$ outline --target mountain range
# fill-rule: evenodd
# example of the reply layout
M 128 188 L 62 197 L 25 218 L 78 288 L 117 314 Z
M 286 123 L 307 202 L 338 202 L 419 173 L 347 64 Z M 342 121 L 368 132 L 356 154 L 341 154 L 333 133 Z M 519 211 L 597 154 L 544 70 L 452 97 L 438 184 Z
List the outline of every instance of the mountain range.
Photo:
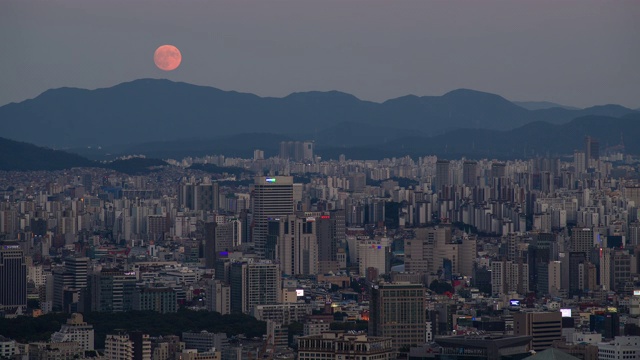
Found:
M 585 116 L 601 116 L 611 119 L 638 113 L 633 110 L 617 105 L 596 106 L 584 109 L 567 108 L 553 104 L 528 103 L 520 106 L 498 95 L 466 89 L 455 90 L 440 96 L 406 96 L 379 103 L 361 100 L 352 95 L 336 91 L 294 93 L 282 98 L 266 97 L 160 79 L 141 79 L 106 88 L 91 90 L 72 88 L 61 88 L 46 91 L 33 99 L 0 107 L 0 133 L 3 137 L 59 149 L 82 149 L 102 147 L 104 152 L 119 153 L 148 149 L 154 144 L 182 146 L 186 153 L 199 142 L 208 142 L 215 148 L 211 141 L 235 138 L 234 146 L 242 145 L 243 134 L 270 134 L 271 139 L 304 139 L 315 140 L 319 148 L 363 147 L 382 144 L 389 147 L 407 137 L 428 138 L 454 134 L 467 134 L 478 129 L 485 131 L 512 131 L 528 124 L 543 122 L 557 126 Z M 259 148 L 259 144 L 245 143 L 249 149 Z

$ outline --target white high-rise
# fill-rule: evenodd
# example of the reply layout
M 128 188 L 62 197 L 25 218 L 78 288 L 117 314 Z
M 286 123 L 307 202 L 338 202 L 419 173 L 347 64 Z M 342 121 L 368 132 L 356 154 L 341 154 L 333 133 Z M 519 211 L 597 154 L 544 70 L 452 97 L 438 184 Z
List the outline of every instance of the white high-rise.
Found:
M 93 326 L 84 322 L 82 314 L 77 313 L 73 313 L 69 319 L 68 319 L 66 324 L 62 324 L 61 330 L 51 335 L 51 342 L 55 343 L 68 342 L 76 342 L 79 344 L 80 348 L 86 351 L 94 350 L 94 331 Z

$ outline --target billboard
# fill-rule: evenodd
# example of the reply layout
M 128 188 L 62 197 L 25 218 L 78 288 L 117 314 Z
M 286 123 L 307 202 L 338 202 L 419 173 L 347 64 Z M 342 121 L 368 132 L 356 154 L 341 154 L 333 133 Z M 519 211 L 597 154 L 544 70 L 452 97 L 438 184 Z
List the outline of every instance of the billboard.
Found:
M 515 307 L 520 307 L 520 300 L 516 299 L 512 299 L 511 301 L 510 299 L 510 306 Z
M 565 317 L 572 317 L 572 310 L 569 308 L 563 308 L 565 309 L 560 309 L 560 311 L 562 315 L 563 319 Z
M 304 289 L 296 289 L 296 295 L 297 297 L 301 297 L 304 296 Z
M 633 291 L 633 295 L 636 296 L 640 296 L 640 289 L 636 289 Z

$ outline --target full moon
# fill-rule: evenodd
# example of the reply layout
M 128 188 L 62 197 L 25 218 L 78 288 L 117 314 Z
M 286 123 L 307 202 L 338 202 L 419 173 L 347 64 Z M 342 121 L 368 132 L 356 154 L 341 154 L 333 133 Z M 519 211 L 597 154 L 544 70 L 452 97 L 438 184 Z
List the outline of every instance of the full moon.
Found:
M 176 69 L 180 65 L 182 57 L 180 51 L 175 46 L 171 45 L 162 45 L 155 50 L 154 57 L 154 61 L 156 66 L 160 69 L 166 71 L 171 71 Z

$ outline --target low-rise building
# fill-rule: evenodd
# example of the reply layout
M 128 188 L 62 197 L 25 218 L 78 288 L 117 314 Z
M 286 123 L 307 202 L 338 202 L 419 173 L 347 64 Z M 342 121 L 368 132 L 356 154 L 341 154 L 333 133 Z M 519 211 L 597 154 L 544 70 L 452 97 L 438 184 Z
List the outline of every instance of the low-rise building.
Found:
M 298 340 L 298 345 L 297 358 L 301 360 L 327 360 L 332 359 L 337 360 L 348 359 L 371 360 L 386 360 L 395 359 L 395 351 L 392 339 L 387 337 L 370 337 L 364 334 L 351 334 L 335 331 L 323 333 L 319 335 L 300 337 Z

